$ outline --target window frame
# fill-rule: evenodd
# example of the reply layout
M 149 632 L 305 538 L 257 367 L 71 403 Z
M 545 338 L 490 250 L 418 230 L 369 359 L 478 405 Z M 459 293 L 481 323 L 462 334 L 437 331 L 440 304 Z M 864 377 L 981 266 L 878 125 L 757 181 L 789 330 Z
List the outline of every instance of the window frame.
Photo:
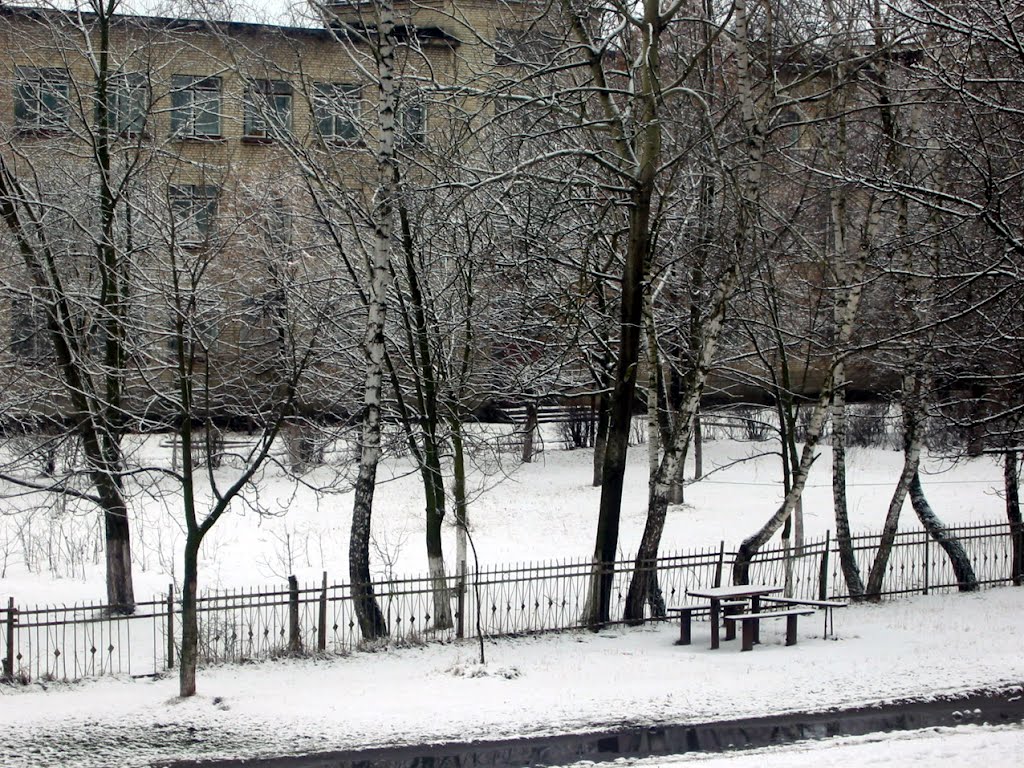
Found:
M 396 143 L 400 149 L 420 148 L 426 146 L 427 130 L 427 108 L 426 101 L 421 91 L 417 89 L 406 94 L 400 98 L 396 131 Z M 410 127 L 410 115 L 416 115 L 415 127 Z
M 243 106 L 243 140 L 253 142 L 267 142 L 284 139 L 291 135 L 294 111 L 294 89 L 289 81 L 263 79 L 247 81 Z M 282 110 L 281 104 L 285 105 Z
M 168 185 L 168 200 L 172 221 L 175 244 L 188 248 L 195 248 L 211 241 L 216 231 L 216 221 L 219 203 L 220 187 L 212 184 L 175 183 Z
M 216 75 L 207 76 L 175 74 L 171 78 L 171 136 L 183 140 L 215 140 L 223 138 L 223 116 L 222 112 L 223 98 L 223 79 Z
M 165 343 L 168 352 L 174 359 L 178 350 L 178 321 L 181 320 L 181 337 L 183 344 L 183 352 L 185 360 L 206 361 L 210 353 L 215 351 L 221 342 L 221 338 L 225 328 L 224 305 L 222 301 L 217 301 L 215 297 L 202 297 L 191 303 L 186 314 L 180 318 L 175 313 L 167 314 L 168 331 Z
M 144 135 L 150 105 L 149 100 L 150 88 L 149 79 L 145 73 L 137 72 L 123 72 L 112 75 L 108 83 L 108 127 L 111 133 L 129 137 Z
M 314 84 L 313 95 L 313 122 L 320 137 L 327 142 L 348 145 L 357 144 L 361 141 L 359 119 L 361 114 L 362 92 L 363 88 L 361 84 L 334 82 L 330 83 L 319 82 Z M 348 113 L 339 108 L 340 104 L 351 108 Z M 324 131 L 326 121 L 330 121 L 330 130 Z
M 71 106 L 70 98 L 71 88 L 70 74 L 67 68 L 19 66 L 15 69 L 14 98 L 14 126 L 19 133 L 66 133 L 70 131 Z M 47 97 L 53 101 L 52 105 L 45 104 Z

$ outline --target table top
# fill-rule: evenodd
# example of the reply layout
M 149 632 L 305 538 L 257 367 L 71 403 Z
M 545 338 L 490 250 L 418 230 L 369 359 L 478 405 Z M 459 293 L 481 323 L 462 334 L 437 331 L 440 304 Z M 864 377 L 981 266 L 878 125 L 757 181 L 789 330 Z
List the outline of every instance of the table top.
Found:
M 742 584 L 716 587 L 689 589 L 687 593 L 691 596 L 715 600 L 733 598 L 752 597 L 780 593 L 784 591 L 784 587 L 762 584 Z

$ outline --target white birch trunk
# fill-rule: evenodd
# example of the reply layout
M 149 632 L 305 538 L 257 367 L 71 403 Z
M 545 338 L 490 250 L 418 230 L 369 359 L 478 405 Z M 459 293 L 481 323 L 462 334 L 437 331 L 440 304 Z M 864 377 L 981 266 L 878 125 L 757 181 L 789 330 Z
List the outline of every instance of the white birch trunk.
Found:
M 836 336 L 832 364 L 812 413 L 799 465 L 794 471 L 793 484 L 779 508 L 758 532 L 744 540 L 738 551 L 733 570 L 734 583 L 746 583 L 749 577 L 749 568 L 752 558 L 782 526 L 792 513 L 803 492 L 811 465 L 816 457 L 815 453 L 836 381 L 835 374 L 836 364 L 844 359 L 846 349 L 852 336 L 862 293 L 862 281 L 866 267 L 869 248 L 880 223 L 880 213 L 873 201 L 869 201 L 868 221 L 860 244 L 858 256 L 849 274 L 849 282 L 845 290 L 845 300 L 839 302 L 840 308 L 837 313 Z
M 634 568 L 634 574 L 627 596 L 624 617 L 627 622 L 635 623 L 643 620 L 645 603 L 653 596 L 660 601 L 660 596 L 651 593 L 657 586 L 653 570 L 674 485 L 682 476 L 686 453 L 704 385 L 720 338 L 727 306 L 739 280 L 739 266 L 735 263 L 722 277 L 713 297 L 712 312 L 705 322 L 701 346 L 687 393 L 673 424 L 671 440 L 664 447 L 660 463 L 650 483 L 648 513 Z
M 377 155 L 377 185 L 374 209 L 374 242 L 371 257 L 366 329 L 364 337 L 364 352 L 366 363 L 359 469 L 355 487 L 350 545 L 350 571 L 355 609 L 364 638 L 372 640 L 388 632 L 370 583 L 369 562 L 369 540 L 376 474 L 381 452 L 381 424 L 380 417 L 384 364 L 387 294 L 389 285 L 395 187 L 395 117 L 397 96 L 394 79 L 394 14 L 391 0 L 378 0 L 378 117 L 379 145 Z

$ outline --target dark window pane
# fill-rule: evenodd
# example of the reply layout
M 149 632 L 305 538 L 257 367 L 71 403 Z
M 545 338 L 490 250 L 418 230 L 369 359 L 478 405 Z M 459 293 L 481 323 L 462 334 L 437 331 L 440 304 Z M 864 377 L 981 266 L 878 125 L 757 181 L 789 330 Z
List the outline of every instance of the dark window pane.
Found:
M 208 77 L 204 78 L 180 75 L 174 75 L 172 79 L 172 109 L 171 122 L 172 132 L 181 137 L 220 137 L 220 77 Z

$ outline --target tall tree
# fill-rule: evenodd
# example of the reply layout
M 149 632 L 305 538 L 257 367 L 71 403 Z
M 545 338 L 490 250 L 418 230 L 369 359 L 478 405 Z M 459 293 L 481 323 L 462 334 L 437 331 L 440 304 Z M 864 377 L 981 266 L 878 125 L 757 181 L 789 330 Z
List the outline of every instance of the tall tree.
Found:
M 144 59 L 115 45 L 115 20 L 120 0 L 91 0 L 74 9 L 5 10 L 1 21 L 9 50 L 20 50 L 30 62 L 38 51 L 48 52 L 47 67 L 18 66 L 15 84 L 15 129 L 0 148 L 0 211 L 13 248 L 20 255 L 28 286 L 14 289 L 25 298 L 28 334 L 41 330 L 52 353 L 57 407 L 51 422 L 66 425 L 82 446 L 85 465 L 44 484 L 12 475 L 7 478 L 19 485 L 92 502 L 102 511 L 105 531 L 107 601 L 113 611 L 131 613 L 135 607 L 124 437 L 130 421 L 126 381 L 134 344 L 132 279 L 135 254 L 130 198 L 154 150 L 140 141 L 151 112 L 148 92 L 140 83 L 136 68 L 149 66 Z M 42 316 L 44 328 L 31 328 Z

